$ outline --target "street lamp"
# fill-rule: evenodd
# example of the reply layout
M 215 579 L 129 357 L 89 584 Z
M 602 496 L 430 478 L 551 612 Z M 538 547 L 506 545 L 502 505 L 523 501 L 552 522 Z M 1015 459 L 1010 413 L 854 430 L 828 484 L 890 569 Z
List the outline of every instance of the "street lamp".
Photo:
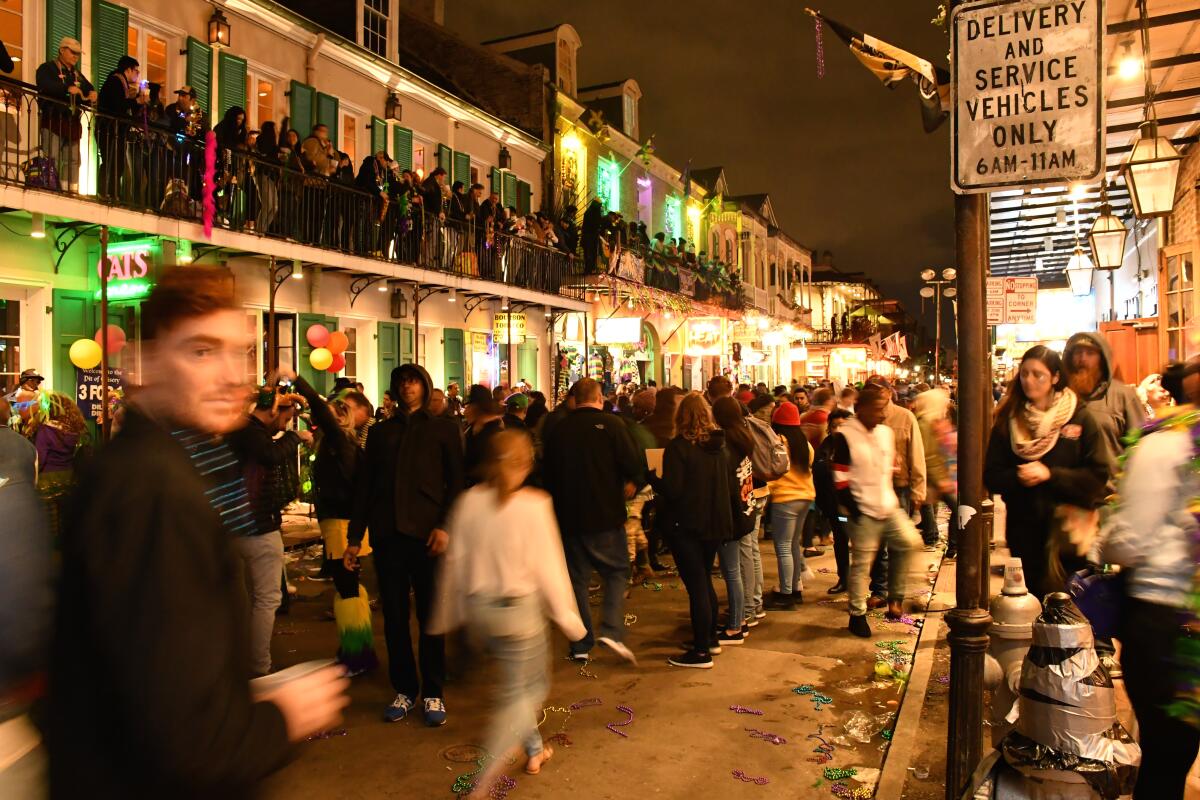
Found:
M 228 21 L 220 8 L 214 8 L 213 13 L 208 23 L 208 41 L 210 45 L 218 47 L 228 47 L 230 43 L 230 26 Z
M 1094 268 L 1091 260 L 1078 244 L 1067 263 L 1066 270 L 1067 279 L 1073 295 L 1081 297 L 1091 293 Z
M 952 285 L 957 277 L 957 270 L 953 268 L 947 268 L 942 270 L 940 278 L 935 270 L 927 268 L 920 273 L 920 277 L 928 285 L 921 287 L 920 294 L 923 298 L 934 298 L 936 315 L 935 340 L 934 385 L 940 384 L 941 380 L 940 365 L 941 315 L 941 297 L 952 298 L 957 294 L 956 288 Z
M 1088 237 L 1092 258 L 1097 269 L 1106 270 L 1114 270 L 1123 266 L 1124 252 L 1127 231 L 1121 219 L 1113 214 L 1111 206 L 1108 202 L 1106 192 L 1102 186 L 1102 203 L 1099 215 L 1091 227 Z
M 1175 189 L 1182 157 L 1167 137 L 1158 135 L 1156 121 L 1148 120 L 1140 126 L 1140 135 L 1128 159 L 1121 168 L 1132 199 L 1135 215 L 1140 218 L 1158 217 L 1170 215 L 1173 209 Z

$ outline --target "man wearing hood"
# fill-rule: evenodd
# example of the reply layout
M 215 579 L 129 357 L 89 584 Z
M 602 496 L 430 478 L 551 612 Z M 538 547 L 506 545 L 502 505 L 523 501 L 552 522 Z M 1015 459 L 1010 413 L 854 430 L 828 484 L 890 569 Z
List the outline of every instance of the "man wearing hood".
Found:
M 1069 339 L 1063 353 L 1063 358 L 1069 385 L 1084 403 L 1098 424 L 1109 449 L 1115 469 L 1117 457 L 1125 450 L 1121 440 L 1130 431 L 1141 428 L 1145 418 L 1144 410 L 1132 386 L 1114 379 L 1111 351 L 1104 337 L 1092 332 L 1080 332 Z
M 446 516 L 464 485 L 463 451 L 458 427 L 452 420 L 429 413 L 433 384 L 424 367 L 407 363 L 392 370 L 390 391 L 397 404 L 394 416 L 371 427 L 358 477 L 344 560 L 347 569 L 358 570 L 357 558 L 366 529 L 370 528 L 380 589 L 391 681 L 397 696 L 383 714 L 387 722 L 403 720 L 414 707 L 417 696 L 423 697 L 426 725 L 442 726 L 447 716 L 441 687 L 445 676 L 444 638 L 426 633 L 432 615 L 438 559 L 447 549 Z M 419 630 L 419 675 L 410 632 L 410 591 L 414 597 Z

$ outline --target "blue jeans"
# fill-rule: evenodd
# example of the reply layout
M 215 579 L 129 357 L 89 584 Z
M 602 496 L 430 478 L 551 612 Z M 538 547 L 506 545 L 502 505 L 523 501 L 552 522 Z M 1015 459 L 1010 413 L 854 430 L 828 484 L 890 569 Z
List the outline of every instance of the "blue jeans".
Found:
M 624 628 L 623 603 L 629 571 L 625 529 L 623 525 L 610 530 L 586 535 L 564 532 L 562 537 L 567 565 L 579 612 L 587 630 L 586 637 L 570 645 L 572 655 L 589 653 L 595 642 L 592 619 L 588 599 L 588 584 L 593 570 L 599 573 L 604 585 L 604 598 L 600 631 L 600 635 L 618 641 L 622 641 Z
M 726 587 L 728 604 L 728 613 L 726 628 L 730 630 L 739 630 L 745 619 L 744 588 L 741 567 L 741 538 L 721 543 L 717 552 L 720 567 Z
M 761 511 L 756 519 L 754 530 L 739 540 L 740 557 L 744 598 L 744 618 L 748 621 L 752 614 L 761 610 L 763 601 L 763 576 L 758 536 L 761 532 L 762 514 Z
M 800 575 L 804 570 L 805 566 L 802 537 L 804 522 L 811 504 L 810 500 L 798 500 L 786 502 L 772 502 L 771 509 L 772 535 L 778 563 L 780 593 L 786 595 L 799 591 L 801 582 Z
M 888 597 L 889 547 L 880 547 L 870 573 L 870 582 L 869 586 L 871 595 L 877 597 Z M 911 516 L 912 508 L 911 487 L 895 487 L 895 493 L 899 502 L 900 510 L 907 515 Z

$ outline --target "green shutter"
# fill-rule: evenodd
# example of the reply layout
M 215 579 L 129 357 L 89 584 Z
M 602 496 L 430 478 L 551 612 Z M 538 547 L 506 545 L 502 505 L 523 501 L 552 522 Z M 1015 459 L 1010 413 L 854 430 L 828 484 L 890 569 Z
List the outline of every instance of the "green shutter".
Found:
M 461 386 L 465 384 L 465 335 L 463 329 L 449 328 L 443 328 L 444 377 L 446 387 L 451 383 L 457 383 Z
M 397 126 L 393 130 L 393 158 L 398 164 L 401 170 L 412 170 L 413 145 L 413 132 L 409 129 Z
M 453 153 L 452 149 L 440 143 L 437 149 L 437 158 L 438 166 L 446 171 L 448 178 L 453 170 Z
M 414 328 L 413 324 L 399 323 L 399 342 L 400 364 L 416 364 L 416 342 Z
M 393 322 L 378 322 L 378 373 L 377 380 L 378 394 L 374 402 L 381 404 L 384 391 L 389 390 L 392 371 L 400 364 L 398 360 L 398 325 Z
M 107 77 L 115 68 L 120 58 L 126 54 L 128 43 L 128 9 L 102 0 L 95 0 L 93 5 L 92 28 L 93 32 L 92 55 L 92 77 L 96 86 L 102 86 Z
M 314 100 L 315 90 L 309 85 L 293 80 L 290 85 L 289 98 L 289 124 L 290 128 L 297 130 L 302 139 L 308 136 L 312 128 L 314 116 Z M 281 136 L 287 132 L 280 131 Z
M 538 375 L 539 371 L 537 339 L 533 337 L 527 337 L 518 347 L 518 369 L 517 378 L 527 380 L 536 390 L 538 383 Z
M 387 124 L 384 120 L 372 115 L 371 120 L 371 156 L 382 150 L 386 150 Z
M 494 167 L 490 169 L 490 191 L 496 193 L 501 193 L 503 188 L 503 180 L 501 171 L 497 168 Z
M 57 59 L 60 41 L 63 37 L 82 38 L 82 18 L 81 0 L 45 0 L 46 28 L 46 47 L 47 61 Z M 127 41 L 127 33 L 122 36 L 122 47 Z
M 518 201 L 517 192 L 518 178 L 513 172 L 505 172 L 502 199 L 503 206 L 516 206 Z
M 522 181 L 518 181 L 517 186 L 517 208 L 519 213 L 528 215 L 531 211 L 531 186 L 528 182 Z
M 218 56 L 218 80 L 219 90 L 218 97 L 219 111 L 218 115 L 221 119 L 230 108 L 235 106 L 246 110 L 246 89 L 247 63 L 245 59 L 221 51 Z
M 452 181 L 462 181 L 468 188 L 471 184 L 471 174 L 470 169 L 471 165 L 470 154 L 463 152 L 455 151 L 453 155 L 453 176 Z
M 186 82 L 193 87 L 196 95 L 197 102 L 207 115 L 211 116 L 211 91 L 212 47 L 190 36 L 187 41 L 187 47 Z
M 316 95 L 316 123 L 326 125 L 329 131 L 329 137 L 335 149 L 339 146 L 339 98 L 318 91 Z M 308 132 L 301 132 L 302 137 Z

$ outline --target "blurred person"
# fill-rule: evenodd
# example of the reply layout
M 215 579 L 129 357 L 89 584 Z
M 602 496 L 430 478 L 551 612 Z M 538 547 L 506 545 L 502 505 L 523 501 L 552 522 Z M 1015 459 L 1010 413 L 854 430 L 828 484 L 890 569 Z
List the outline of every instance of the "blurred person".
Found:
M 655 391 L 655 406 L 651 414 L 641 421 L 641 425 L 655 438 L 656 449 L 664 449 L 675 435 L 674 420 L 678 405 L 684 393 L 681 389 L 669 386 Z M 656 572 L 666 571 L 667 567 L 659 562 L 658 557 L 664 546 L 668 532 L 673 526 L 669 510 L 654 500 L 648 513 L 643 509 L 643 518 L 652 517 L 653 522 L 646 530 L 650 568 Z
M 654 500 L 653 490 L 648 483 L 626 504 L 625 530 L 629 560 L 632 565 L 634 580 L 655 578 L 655 571 L 650 565 L 649 543 L 645 528 L 646 506 Z M 648 470 L 646 451 L 657 449 L 656 437 L 642 423 L 654 412 L 656 391 L 651 388 L 637 393 L 631 402 L 630 412 L 622 417 L 626 424 L 642 463 L 643 468 Z
M 801 417 L 794 404 L 783 402 L 774 414 L 771 428 L 787 442 L 790 461 L 789 471 L 779 479 L 769 483 L 772 535 L 778 566 L 779 588 L 766 606 L 770 610 L 791 610 L 803 602 L 802 593 L 804 579 L 812 580 L 813 575 L 806 565 L 802 537 L 805 520 L 816 496 L 811 467 L 813 452 L 800 421 Z
M 952 515 L 957 505 L 957 437 L 953 424 L 949 421 L 950 399 L 948 391 L 939 387 L 917 395 L 914 401 L 914 411 L 918 421 L 926 463 L 927 499 L 920 507 L 922 536 L 926 546 L 935 546 L 939 538 L 937 519 L 937 507 L 944 501 Z M 945 558 L 955 558 L 957 554 L 957 540 L 955 534 L 955 527 L 952 523 L 948 529 L 949 540 Z
M 1147 419 L 1151 419 L 1169 412 L 1170 408 L 1174 406 L 1174 400 L 1168 390 L 1163 387 L 1163 374 L 1153 373 L 1142 380 L 1135 391 L 1141 403 Z
M 499 384 L 491 390 L 492 397 L 496 402 L 502 406 L 506 397 L 509 395 L 509 388 L 501 384 Z
M 456 382 L 451 382 L 448 386 L 446 392 L 446 397 L 449 414 L 456 418 L 462 416 L 463 406 L 463 399 L 459 396 L 460 390 L 460 385 Z
M 44 380 L 43 376 L 39 374 L 38 370 L 32 368 L 24 370 L 20 375 L 19 378 L 18 388 L 33 391 L 37 391 Z
M 463 415 L 466 426 L 464 434 L 464 464 L 466 472 L 466 486 L 470 487 L 481 480 L 480 471 L 488 449 L 488 442 L 495 435 L 504 429 L 503 406 L 485 386 L 473 385 L 469 391 Z
M 503 424 L 505 429 L 527 429 L 526 417 L 530 402 L 529 396 L 522 393 L 516 393 L 508 397 L 505 402 L 505 413 L 503 417 Z
M 852 386 L 848 385 L 841 390 L 839 397 L 838 408 L 853 414 L 855 410 L 858 391 Z
M 194 266 L 165 273 L 141 306 L 143 384 L 127 404 L 123 428 L 84 469 L 64 524 L 61 577 L 49 680 L 53 688 L 45 714 L 52 798 L 99 796 L 206 798 L 252 795 L 257 782 L 284 764 L 293 744 L 336 725 L 347 701 L 341 668 L 323 669 L 256 696 L 246 678 L 252 668 L 244 594 L 233 579 L 237 562 L 223 516 L 237 516 L 249 506 L 240 476 L 224 487 L 213 480 L 237 463 L 219 438 L 242 424 L 246 405 L 244 310 L 235 298 L 228 270 Z
M 73 399 L 64 393 L 41 389 L 32 397 L 27 409 L 28 418 L 23 428 L 24 433 L 33 442 L 38 454 L 38 491 L 47 506 L 49 518 L 49 532 L 54 540 L 61 531 L 61 521 L 70 493 L 76 482 L 75 468 L 78 456 L 88 449 L 89 437 L 83 416 Z
M 41 697 L 48 657 L 48 648 L 53 616 L 52 547 L 47 531 L 46 511 L 36 492 L 36 448 L 9 426 L 11 410 L 8 401 L 0 396 L 0 506 L 6 523 L 0 531 L 0 796 L 16 798 L 41 798 L 46 796 L 46 753 L 41 745 L 40 734 L 28 716 L 31 705 Z
M 645 469 L 623 420 L 602 410 L 603 400 L 599 382 L 586 377 L 574 385 L 575 408 L 545 434 L 542 482 L 553 498 L 578 609 L 586 627 L 586 636 L 570 642 L 570 656 L 578 662 L 587 662 L 596 640 L 622 658 L 636 665 L 636 657 L 623 642 L 624 634 L 623 604 L 628 568 L 625 527 L 626 501 L 632 499 L 645 481 Z M 594 638 L 587 588 L 593 569 L 598 572 L 605 587 L 599 638 Z
M 889 565 L 887 617 L 896 620 L 902 615 L 909 555 L 920 543 L 911 519 L 903 510 L 893 488 L 893 473 L 895 466 L 895 444 L 893 431 L 885 422 L 889 400 L 884 388 L 868 383 L 856 397 L 856 417 L 844 423 L 834 436 L 832 460 L 839 507 L 848 521 L 848 532 L 851 545 L 848 592 L 850 617 L 848 630 L 860 637 L 870 637 L 871 631 L 866 619 L 870 574 L 878 550 L 885 546 L 893 549 Z
M 377 422 L 391 418 L 395 414 L 396 404 L 390 390 L 384 390 L 382 401 L 376 412 L 376 418 Z
M 433 601 L 437 592 L 438 560 L 449 545 L 445 522 L 449 510 L 464 487 L 463 448 L 458 427 L 452 421 L 431 415 L 428 408 L 433 386 L 427 371 L 417 364 L 403 364 L 392 370 L 389 389 L 398 402 L 396 415 L 370 429 L 360 470 L 355 476 L 355 491 L 343 562 L 346 569 L 357 572 L 367 530 L 371 532 L 388 655 L 390 681 L 396 696 L 384 712 L 384 721 L 397 722 L 407 717 L 420 697 L 423 701 L 425 723 L 433 728 L 445 724 L 447 714 L 443 693 L 445 674 L 444 639 L 430 630 Z M 420 673 L 413 650 L 411 620 L 413 600 L 418 624 Z
M 832 389 L 822 387 L 815 390 L 812 396 L 812 403 L 808 411 L 804 412 L 800 418 L 800 423 L 810 443 L 815 450 L 825 438 L 830 412 L 837 408 Z
M 1115 367 L 1107 340 L 1100 333 L 1083 332 L 1075 334 L 1069 339 L 1062 353 L 1062 359 L 1066 385 L 1076 394 L 1082 404 L 1093 416 L 1105 441 L 1111 460 L 1110 480 L 1115 476 L 1116 460 L 1124 450 L 1123 440 L 1126 435 L 1141 428 L 1146 415 L 1133 387 L 1116 379 L 1114 373 Z
M 1087 536 L 1087 529 L 1095 525 L 1091 517 L 1105 497 L 1112 459 L 1100 423 L 1068 385 L 1060 355 L 1040 344 L 1025 353 L 993 425 L 985 457 L 984 481 L 989 491 L 1002 495 L 1007 507 L 1006 539 L 1012 556 L 1021 559 L 1027 584 L 1037 597 L 1066 588 L 1066 573 L 1082 568 L 1087 562 L 1071 544 L 1072 537 Z
M 728 610 L 726 625 L 717 627 L 717 641 L 719 645 L 741 645 L 750 631 L 746 621 L 754 615 L 748 612 L 746 582 L 756 580 L 756 574 L 743 574 L 742 544 L 744 538 L 751 537 L 753 546 L 757 546 L 756 523 L 767 496 L 766 490 L 756 493 L 756 485 L 764 483 L 754 478 L 752 460 L 755 442 L 741 405 L 731 398 L 719 398 L 712 408 L 713 420 L 724 433 L 731 469 L 730 479 L 735 489 L 731 531 L 728 537 L 720 541 L 717 552 L 719 565 L 726 587 Z M 717 609 L 714 603 L 714 624 Z
M 536 391 L 529 392 L 530 403 L 526 413 L 525 422 L 530 431 L 534 432 L 535 440 L 537 439 L 538 423 L 548 412 L 546 396 L 542 392 Z
M 734 392 L 734 388 L 730 380 L 723 375 L 718 375 L 711 378 L 706 387 L 705 398 L 711 406 L 719 397 L 733 396 Z
M 772 416 L 777 406 L 773 397 L 767 394 L 758 394 L 747 406 L 750 414 L 769 424 Z
M 807 388 L 803 387 L 798 387 L 792 396 L 792 402 L 795 404 L 801 415 L 807 413 L 811 407 L 811 400 Z
M 853 414 L 836 407 L 830 412 L 826 434 L 813 457 L 812 472 L 816 496 L 815 505 L 830 525 L 835 558 L 837 581 L 826 593 L 834 595 L 846 592 L 849 579 L 849 536 L 846 527 L 846 520 L 839 508 L 833 465 L 834 445 L 838 443 L 831 438 Z
M 446 415 L 448 410 L 448 406 L 445 393 L 440 389 L 434 388 L 432 391 L 429 406 L 429 413 L 433 416 L 438 417 L 442 417 Z
M 447 524 L 451 540 L 442 568 L 443 595 L 432 628 L 441 634 L 466 624 L 473 637 L 483 642 L 499 666 L 496 712 L 487 739 L 486 752 L 503 755 L 519 742 L 526 754 L 525 773 L 535 776 L 555 752 L 542 741 L 537 718 L 549 691 L 545 624 L 547 614 L 571 641 L 581 640 L 587 632 L 576 605 L 552 501 L 546 493 L 524 485 L 534 465 L 533 442 L 525 430 L 505 430 L 492 439 L 483 466 L 484 480 L 458 497 Z M 495 758 L 480 775 L 469 798 L 489 798 L 493 784 L 507 766 L 503 758 Z

